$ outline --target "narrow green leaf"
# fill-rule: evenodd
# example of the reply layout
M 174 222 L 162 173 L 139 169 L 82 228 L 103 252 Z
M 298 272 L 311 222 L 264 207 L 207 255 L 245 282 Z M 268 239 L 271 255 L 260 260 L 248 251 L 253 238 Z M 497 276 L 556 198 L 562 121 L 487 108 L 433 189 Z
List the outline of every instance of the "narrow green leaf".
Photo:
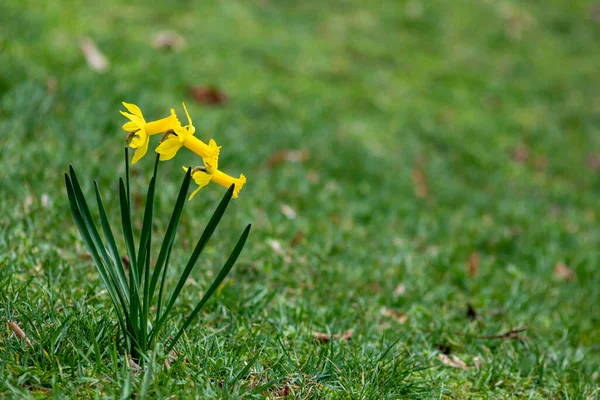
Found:
M 160 330 L 182 289 L 194 266 L 204 249 L 221 219 L 233 195 L 234 185 L 231 185 L 216 209 L 208 223 L 195 248 L 175 288 L 170 297 L 161 319 L 157 323 L 154 328 L 153 335 Z
M 103 263 L 101 258 L 98 253 L 98 250 L 92 239 L 77 205 L 75 202 L 75 195 L 72 183 L 67 174 L 65 174 L 65 178 L 68 196 L 71 202 L 72 213 L 77 226 L 84 243 L 90 254 L 102 281 L 108 292 L 115 307 L 120 326 L 125 333 L 126 331 L 126 326 L 125 319 L 129 317 L 127 314 L 124 319 L 122 311 L 126 311 L 124 301 L 115 290 L 114 284 L 117 282 L 111 282 L 110 278 Z
M 122 226 L 126 246 L 130 261 L 129 276 L 130 302 L 130 314 L 133 332 L 138 333 L 139 331 L 139 322 L 138 318 L 140 311 L 140 300 L 139 296 L 140 292 L 139 285 L 139 278 L 137 275 L 135 246 L 134 243 L 131 217 L 129 204 L 127 198 L 127 194 L 125 189 L 125 185 L 121 177 L 119 180 L 119 186 L 120 202 Z
M 176 235 L 176 231 L 179 224 L 181 215 L 184 207 L 191 179 L 191 168 L 189 168 L 183 180 L 169 223 L 168 227 L 166 231 L 152 276 L 149 290 L 151 295 L 153 295 L 162 269 L 168 254 L 174 241 Z
M 147 249 L 152 228 L 152 223 L 154 200 L 156 178 L 152 176 L 148 189 L 144 214 L 141 234 L 138 252 L 137 269 L 138 267 L 138 275 L 141 279 L 146 257 Z
M 237 243 L 233 251 L 229 257 L 215 280 L 196 307 L 188 317 L 183 325 L 170 343 L 165 352 L 169 353 L 173 348 L 184 332 L 194 319 L 208 300 L 221 284 L 237 260 L 244 246 L 252 226 L 249 224 L 245 229 Z
M 125 158 L 126 180 L 126 198 L 129 209 L 129 213 L 131 214 L 131 206 L 130 208 L 131 203 L 130 194 L 130 173 L 129 158 L 128 154 L 129 150 L 129 148 L 126 144 L 125 149 Z
M 128 302 L 129 301 L 130 295 L 124 268 L 109 222 L 99 189 L 99 187 L 96 181 L 94 181 L 94 185 L 98 207 L 102 226 L 105 238 L 108 244 L 108 248 L 113 262 L 116 267 L 118 281 Z
M 97 230 L 88 205 L 80 185 L 73 167 L 70 165 L 70 170 L 71 186 L 79 209 L 83 218 L 85 224 L 92 240 L 99 252 L 105 266 L 110 269 L 112 266 L 109 256 Z

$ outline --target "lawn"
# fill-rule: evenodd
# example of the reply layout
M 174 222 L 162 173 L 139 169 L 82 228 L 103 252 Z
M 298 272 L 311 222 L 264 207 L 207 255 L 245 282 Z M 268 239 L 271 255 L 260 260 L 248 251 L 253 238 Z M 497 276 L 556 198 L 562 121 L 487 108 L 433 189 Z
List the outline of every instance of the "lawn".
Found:
M 595 399 L 600 397 L 600 86 L 600 6 L 584 0 L 330 1 L 231 1 L 99 2 L 8 0 L 0 4 L 0 129 L 3 139 L 0 210 L 0 397 L 13 398 L 243 398 L 334 398 L 368 399 L 427 398 L 533 398 Z M 112 305 L 79 235 L 68 204 L 63 175 L 71 164 L 76 168 L 86 195 L 93 196 L 92 180 L 99 182 L 111 220 L 119 222 L 118 177 L 124 175 L 122 100 L 139 105 L 150 119 L 163 117 L 172 106 L 182 115 L 181 101 L 187 102 L 199 138 L 214 138 L 223 146 L 219 167 L 231 175 L 245 174 L 249 180 L 223 219 L 200 263 L 190 277 L 168 325 L 175 330 L 208 288 L 247 222 L 253 225 L 247 246 L 227 280 L 180 342 L 170 370 L 159 361 L 141 371 L 129 368 L 115 339 L 117 324 Z M 185 206 L 167 281 L 173 285 L 225 189 L 212 183 Z M 154 238 L 164 233 L 182 176 L 181 165 L 198 165 L 199 158 L 181 150 L 173 162 L 161 164 Z M 152 154 L 132 167 L 136 229 L 141 227 L 145 188 L 153 169 Z M 83 37 L 89 37 L 111 63 L 103 73 L 89 67 L 79 45 Z M 190 89 L 214 86 L 228 98 L 218 105 L 195 101 Z M 152 45 L 156 34 L 166 30 L 178 32 L 186 44 L 163 50 Z M 17 339 L 8 322 L 19 324 L 30 341 Z M 315 334 L 340 335 L 319 341 Z

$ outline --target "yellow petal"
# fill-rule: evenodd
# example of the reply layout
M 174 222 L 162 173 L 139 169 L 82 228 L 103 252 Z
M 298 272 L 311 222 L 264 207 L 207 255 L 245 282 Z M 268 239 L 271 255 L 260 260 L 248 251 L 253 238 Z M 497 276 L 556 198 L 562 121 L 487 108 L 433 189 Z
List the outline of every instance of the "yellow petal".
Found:
M 148 147 L 147 146 L 149 141 L 149 137 L 143 129 L 137 131 L 134 138 L 130 141 L 129 146 L 132 148 L 138 148 L 144 146 Z
M 183 107 L 187 117 L 188 121 L 188 125 L 191 126 L 193 125 L 192 122 L 191 118 L 185 105 L 186 104 L 182 102 Z
M 171 115 L 162 119 L 146 123 L 146 132 L 150 135 L 152 135 L 165 132 L 170 130 L 174 130 L 181 127 L 181 124 L 177 117 L 173 109 L 171 109 Z
M 132 159 L 132 165 L 136 163 L 147 153 L 149 142 L 149 140 L 146 140 L 144 144 L 137 148 Z
M 136 105 L 130 103 L 122 102 L 123 106 L 132 114 L 143 120 L 144 120 L 142 112 L 140 108 Z
M 192 174 L 192 176 L 195 182 L 199 187 L 203 187 L 209 184 L 210 180 L 211 182 L 212 175 L 203 171 L 198 171 Z
M 199 192 L 202 187 L 198 187 L 197 189 L 192 192 L 188 199 L 188 201 L 192 200 L 195 195 Z
M 139 129 L 138 125 L 135 123 L 131 121 L 130 121 L 126 123 L 121 127 L 126 131 L 131 132 Z
M 212 177 L 212 175 L 207 173 L 203 171 L 197 171 L 192 173 L 192 176 L 195 182 L 198 186 L 198 187 L 190 196 L 188 200 L 192 200 L 192 199 L 200 189 L 207 185 L 210 181 Z M 187 173 L 187 168 L 183 166 L 183 168 Z
M 160 154 L 160 160 L 163 161 L 169 160 L 175 156 L 177 152 L 182 146 L 182 145 L 177 136 L 171 135 L 156 148 L 156 152 Z
M 120 111 L 121 114 L 140 127 L 142 127 L 145 125 L 145 121 L 137 116 L 134 115 L 126 112 Z

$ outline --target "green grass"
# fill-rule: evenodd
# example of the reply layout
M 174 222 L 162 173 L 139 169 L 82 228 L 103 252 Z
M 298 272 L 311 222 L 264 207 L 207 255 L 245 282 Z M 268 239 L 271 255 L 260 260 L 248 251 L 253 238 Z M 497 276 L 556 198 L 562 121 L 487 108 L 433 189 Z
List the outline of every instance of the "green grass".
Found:
M 96 5 L 72 1 L 42 2 L 7 0 L 0 7 L 0 128 L 2 132 L 0 222 L 0 397 L 125 397 L 134 392 L 140 397 L 266 398 L 289 392 L 289 398 L 598 398 L 600 366 L 600 231 L 599 227 L 600 171 L 591 162 L 600 155 L 600 84 L 598 80 L 600 27 L 590 2 L 553 0 L 332 2 L 253 1 L 168 1 L 159 6 L 111 1 Z M 73 163 L 88 196 L 93 196 L 92 179 L 98 180 L 110 218 L 119 220 L 117 176 L 123 176 L 120 101 L 138 103 L 149 117 L 159 117 L 186 100 L 199 136 L 223 144 L 220 168 L 233 175 L 244 173 L 249 179 L 238 200 L 234 200 L 177 303 L 172 327 L 175 331 L 211 283 L 246 222 L 254 225 L 248 243 L 221 293 L 213 298 L 177 347 L 178 357 L 169 371 L 156 364 L 152 371 L 131 372 L 113 338 L 117 322 L 108 297 L 77 233 L 63 185 L 63 175 Z M 171 286 L 225 189 L 211 184 L 186 206 L 172 257 Z M 181 166 L 199 162 L 183 150 L 173 162 L 163 164 L 155 214 L 159 221 L 153 238 L 164 232 L 182 176 Z M 77 44 L 82 36 L 91 36 L 112 63 L 109 71 L 101 75 L 88 69 Z M 224 107 L 200 107 L 187 96 L 189 85 L 215 84 L 230 96 Z M 186 38 L 187 48 L 166 53 L 151 46 L 154 33 L 173 28 Z M 307 150 L 310 159 L 268 167 L 268 159 L 279 149 Z M 143 193 L 153 170 L 148 157 L 134 167 L 133 190 Z M 353 328 L 352 340 L 316 344 L 312 331 L 340 333 Z M 521 341 L 480 338 L 526 325 Z M 440 348 L 465 361 L 469 370 L 445 366 L 439 359 Z M 8 320 L 19 322 L 33 345 L 22 344 L 7 327 Z M 561 261 L 575 273 L 575 280 L 560 280 L 552 270 Z M 417 197 L 413 171 L 422 171 L 429 194 Z M 469 276 L 466 266 L 473 251 L 481 255 L 477 276 Z M 403 325 L 381 313 L 386 307 L 409 316 Z M 135 210 L 140 227 L 144 200 L 137 196 Z M 298 215 L 289 220 L 280 209 L 288 204 Z M 527 149 L 527 156 L 515 161 L 514 149 Z M 400 282 L 406 286 L 403 295 L 393 295 Z M 304 236 L 295 247 L 291 241 L 300 231 Z M 466 316 L 469 305 L 476 311 L 476 319 Z M 282 254 L 273 250 L 272 241 L 280 243 Z

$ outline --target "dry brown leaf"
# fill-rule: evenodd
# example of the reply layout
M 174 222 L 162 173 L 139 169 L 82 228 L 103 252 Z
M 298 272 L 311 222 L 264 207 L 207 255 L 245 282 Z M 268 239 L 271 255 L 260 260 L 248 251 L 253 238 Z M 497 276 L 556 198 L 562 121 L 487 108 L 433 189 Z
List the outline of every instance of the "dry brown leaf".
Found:
M 415 190 L 415 195 L 419 198 L 427 198 L 429 193 L 429 189 L 425 174 L 422 169 L 422 166 L 418 165 L 413 170 L 413 178 Z
M 171 363 L 176 361 L 177 355 L 174 351 L 171 351 L 168 356 L 168 357 L 165 358 L 164 363 L 165 366 L 167 370 L 170 370 L 171 368 Z
M 52 95 L 56 93 L 57 86 L 57 82 L 56 78 L 52 77 L 50 77 L 46 80 L 46 84 L 47 90 L 48 95 Z
M 600 153 L 596 153 L 596 154 L 589 155 L 587 158 L 587 164 L 589 168 L 590 169 L 594 171 L 600 171 Z M 599 9 L 600 11 L 600 7 L 599 5 Z
M 17 337 L 21 340 L 25 340 L 27 344 L 27 345 L 32 346 L 31 342 L 19 325 L 12 321 L 9 321 L 8 324 L 10 328 Z
M 33 204 L 33 198 L 31 195 L 27 195 L 24 202 L 23 203 L 24 212 L 27 214 L 29 214 L 31 209 L 31 207 Z
M 600 5 L 595 5 L 590 8 L 590 15 L 593 21 L 597 23 L 600 23 Z
M 295 210 L 288 205 L 286 204 L 282 204 L 280 208 L 280 210 L 287 218 L 291 220 L 296 218 L 297 214 Z
M 480 258 L 479 253 L 477 252 L 472 252 L 469 258 L 469 260 L 467 266 L 467 271 L 469 276 L 471 277 L 475 277 L 478 273 Z
M 328 343 L 332 338 L 336 339 L 340 339 L 345 341 L 349 341 L 352 337 L 353 331 L 352 329 L 348 329 L 342 334 L 334 334 L 332 335 L 327 333 L 313 332 L 313 336 L 316 341 L 320 344 Z
M 305 162 L 310 159 L 310 152 L 306 149 L 291 150 L 289 149 L 281 149 L 276 151 L 275 151 L 267 161 L 266 164 L 268 168 L 273 168 L 277 167 L 285 161 L 298 164 Z
M 84 56 L 89 67 L 96 72 L 101 73 L 107 71 L 109 67 L 109 63 L 107 59 L 102 52 L 98 49 L 96 45 L 91 38 L 85 37 L 80 40 L 80 48 Z
M 277 398 L 287 398 L 291 391 L 290 386 L 286 384 L 286 385 L 281 388 L 277 393 Z
M 301 243 L 304 238 L 305 234 L 301 231 L 297 231 L 297 232 L 293 237 L 290 242 L 291 247 L 295 247 Z
M 526 163 L 529 158 L 529 153 L 530 155 L 529 149 L 526 145 L 522 144 L 520 144 L 512 150 L 511 157 L 512 155 L 513 160 L 519 163 Z
M 193 86 L 188 89 L 189 95 L 195 101 L 200 104 L 209 105 L 220 105 L 224 104 L 227 100 L 227 95 L 221 90 L 214 86 Z
M 464 362 L 454 355 L 449 356 L 445 354 L 441 353 L 437 355 L 439 356 L 438 357 L 443 364 L 456 368 L 459 368 L 464 370 L 468 370 L 469 368 Z
M 382 313 L 383 316 L 392 319 L 400 324 L 405 324 L 408 319 L 408 315 L 405 313 L 399 312 L 399 311 L 387 308 L 383 308 Z
M 134 373 L 139 373 L 142 369 L 133 359 L 129 359 L 129 365 L 131 369 Z
M 186 42 L 184 38 L 178 32 L 172 31 L 167 30 L 156 33 L 153 39 L 153 47 L 158 49 L 165 50 L 180 50 L 186 46 Z
M 320 179 L 320 178 L 319 174 L 315 171 L 309 171 L 307 174 L 307 179 L 309 183 L 315 184 L 319 183 Z
M 396 287 L 393 294 L 395 299 L 396 298 L 397 298 L 404 295 L 406 290 L 405 284 L 403 283 L 399 283 Z
M 555 277 L 556 277 L 563 280 L 567 280 L 569 281 L 575 279 L 576 276 L 572 269 L 571 270 L 568 266 L 561 262 L 560 262 L 555 265 L 554 269 L 554 273 Z
M 284 251 L 280 242 L 274 239 L 271 239 L 267 241 L 268 244 L 275 253 L 279 255 L 283 255 L 284 253 Z

